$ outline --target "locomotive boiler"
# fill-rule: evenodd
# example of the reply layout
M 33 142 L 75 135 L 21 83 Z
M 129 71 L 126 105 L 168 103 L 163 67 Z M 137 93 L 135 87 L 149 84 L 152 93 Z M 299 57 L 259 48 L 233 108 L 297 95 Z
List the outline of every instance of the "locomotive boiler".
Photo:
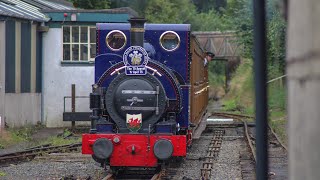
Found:
M 206 68 L 203 64 L 203 52 L 196 39 L 191 33 L 189 24 L 146 24 L 143 18 L 131 18 L 127 24 L 111 23 L 97 23 L 96 28 L 97 33 L 96 49 L 97 55 L 95 59 L 95 82 L 92 86 L 92 92 L 90 96 L 90 107 L 92 111 L 90 132 L 82 136 L 82 154 L 91 154 L 94 159 L 104 165 L 109 165 L 113 168 L 132 167 L 156 167 L 162 162 L 179 157 L 186 157 L 187 147 L 192 143 L 192 135 L 205 113 L 208 101 L 208 77 Z

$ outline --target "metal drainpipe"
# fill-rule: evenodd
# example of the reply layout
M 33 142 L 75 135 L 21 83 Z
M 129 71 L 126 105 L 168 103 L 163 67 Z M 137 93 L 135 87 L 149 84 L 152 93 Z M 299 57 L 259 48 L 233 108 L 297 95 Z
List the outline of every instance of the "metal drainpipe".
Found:
M 44 50 L 43 44 L 44 44 L 43 42 L 45 34 L 42 31 L 41 34 L 39 37 L 41 37 L 41 40 L 39 41 L 40 45 L 40 55 L 41 61 L 40 59 L 41 65 L 41 125 L 45 125 L 46 126 L 45 122 L 44 111 L 44 68 L 45 70 L 44 65 L 44 53 L 42 52 L 44 52 L 43 48 Z
M 268 110 L 267 103 L 267 94 L 266 71 L 266 66 L 267 62 L 266 53 L 266 36 L 265 5 L 265 0 L 253 0 L 254 10 L 254 60 L 255 82 L 255 95 L 256 99 L 255 103 L 256 111 L 256 153 L 257 157 L 256 172 L 256 176 L 258 180 L 268 180 L 268 165 L 267 126 L 267 114 Z

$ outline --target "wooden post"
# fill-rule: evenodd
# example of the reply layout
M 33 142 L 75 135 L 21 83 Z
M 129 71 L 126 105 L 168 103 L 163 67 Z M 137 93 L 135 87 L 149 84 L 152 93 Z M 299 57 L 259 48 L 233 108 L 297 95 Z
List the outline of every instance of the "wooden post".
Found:
M 75 88 L 75 84 L 72 84 L 71 93 L 71 109 L 74 114 L 75 111 L 75 93 L 76 95 Z M 75 127 L 75 121 L 72 121 L 72 129 L 76 128 Z
M 320 105 L 320 27 L 319 19 L 320 15 L 320 0 L 292 0 L 289 4 L 289 16 L 287 38 L 287 67 L 288 97 L 289 151 L 289 175 L 288 179 L 294 180 L 309 179 L 320 179 L 320 173 L 319 169 L 320 165 L 320 139 L 320 113 L 319 109 Z

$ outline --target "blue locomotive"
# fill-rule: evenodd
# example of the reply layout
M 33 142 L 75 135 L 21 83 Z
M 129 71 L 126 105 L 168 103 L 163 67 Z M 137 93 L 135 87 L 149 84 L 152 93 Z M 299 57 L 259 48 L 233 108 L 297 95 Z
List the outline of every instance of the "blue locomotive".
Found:
M 95 59 L 95 83 L 92 87 L 92 92 L 90 96 L 90 106 L 92 110 L 90 134 L 83 134 L 83 140 L 82 150 L 83 154 L 91 154 L 95 160 L 103 164 L 109 164 L 112 168 L 131 167 L 157 167 L 159 163 L 173 158 L 186 156 L 187 146 L 191 144 L 192 134 L 205 113 L 208 100 L 208 80 L 207 71 L 203 64 L 204 53 L 196 39 L 191 33 L 189 24 L 145 24 L 145 20 L 141 18 L 131 18 L 128 24 L 110 23 L 97 23 L 97 39 L 96 43 L 97 55 Z

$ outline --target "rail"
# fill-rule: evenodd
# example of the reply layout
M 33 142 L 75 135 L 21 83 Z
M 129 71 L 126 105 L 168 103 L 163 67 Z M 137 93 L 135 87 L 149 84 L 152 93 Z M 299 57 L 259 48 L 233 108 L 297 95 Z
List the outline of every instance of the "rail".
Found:
M 80 143 L 74 143 L 72 144 L 62 145 L 56 146 L 52 146 L 49 144 L 47 144 L 30 148 L 22 151 L 19 151 L 11 153 L 0 155 L 0 166 L 6 165 L 14 163 L 17 163 L 30 160 L 34 158 L 36 156 L 38 156 L 51 153 L 57 153 L 70 151 L 70 152 L 74 151 L 78 151 L 82 144 Z

